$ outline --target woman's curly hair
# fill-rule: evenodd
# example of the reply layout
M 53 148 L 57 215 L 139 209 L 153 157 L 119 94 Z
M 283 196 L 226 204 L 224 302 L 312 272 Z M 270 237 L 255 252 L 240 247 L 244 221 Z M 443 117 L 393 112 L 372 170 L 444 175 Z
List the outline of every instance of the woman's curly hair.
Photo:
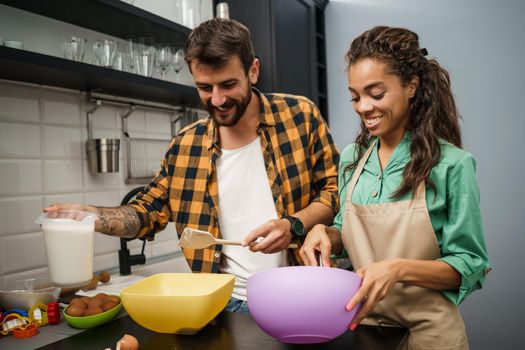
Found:
M 435 190 L 434 184 L 430 180 L 429 176 L 432 169 L 439 161 L 441 154 L 439 139 L 443 139 L 461 148 L 462 144 L 458 113 L 451 89 L 449 74 L 436 60 L 426 58 L 426 49 L 420 49 L 418 35 L 408 29 L 382 26 L 377 26 L 365 32 L 354 40 L 345 56 L 347 68 L 363 59 L 372 59 L 386 64 L 388 73 L 397 75 L 405 87 L 413 77 L 419 77 L 419 84 L 414 97 L 410 100 L 410 114 L 407 128 L 412 142 L 411 149 L 411 158 L 404 171 L 402 183 L 392 197 L 400 197 L 410 191 L 414 192 L 421 181 L 425 181 Z M 356 156 L 351 164 L 345 167 L 345 172 L 354 170 L 370 143 L 371 135 L 362 121 L 360 132 L 356 139 Z

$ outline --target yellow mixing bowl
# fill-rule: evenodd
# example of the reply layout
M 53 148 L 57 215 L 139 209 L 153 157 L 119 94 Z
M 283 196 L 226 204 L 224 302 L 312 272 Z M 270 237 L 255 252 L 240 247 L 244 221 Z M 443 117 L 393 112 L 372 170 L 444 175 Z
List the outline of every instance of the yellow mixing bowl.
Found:
M 121 292 L 121 299 L 125 309 L 132 319 L 140 325 L 155 332 L 175 334 L 193 334 L 197 332 L 215 317 L 227 304 L 232 294 L 234 283 L 234 276 L 229 274 L 183 273 L 164 273 L 151 276 L 128 287 Z

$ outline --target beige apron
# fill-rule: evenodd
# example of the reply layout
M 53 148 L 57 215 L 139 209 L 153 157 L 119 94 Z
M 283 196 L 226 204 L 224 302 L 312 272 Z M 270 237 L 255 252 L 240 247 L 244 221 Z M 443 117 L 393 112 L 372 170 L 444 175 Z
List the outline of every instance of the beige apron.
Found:
M 375 141 L 361 159 L 350 182 L 346 199 L 342 236 L 345 247 L 356 270 L 377 261 L 395 258 L 426 260 L 435 260 L 441 256 L 438 244 L 427 210 L 424 183 L 420 184 L 413 199 L 404 201 L 365 205 L 352 204 L 350 200 L 354 188 L 367 160 L 375 145 Z M 397 283 L 389 295 L 379 302 L 373 311 L 363 320 L 362 324 L 408 328 L 409 332 L 401 348 L 406 349 L 469 349 L 464 324 L 457 307 L 443 296 L 440 292 L 424 288 Z

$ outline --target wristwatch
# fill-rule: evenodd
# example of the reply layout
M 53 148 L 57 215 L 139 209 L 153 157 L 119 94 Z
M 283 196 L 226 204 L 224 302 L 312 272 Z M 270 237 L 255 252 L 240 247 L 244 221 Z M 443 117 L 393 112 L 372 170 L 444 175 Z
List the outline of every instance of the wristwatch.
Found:
M 305 235 L 304 226 L 300 219 L 297 218 L 293 216 L 284 216 L 283 219 L 287 219 L 290 222 L 291 226 L 290 230 L 295 237 L 301 239 L 302 241 L 305 237 Z

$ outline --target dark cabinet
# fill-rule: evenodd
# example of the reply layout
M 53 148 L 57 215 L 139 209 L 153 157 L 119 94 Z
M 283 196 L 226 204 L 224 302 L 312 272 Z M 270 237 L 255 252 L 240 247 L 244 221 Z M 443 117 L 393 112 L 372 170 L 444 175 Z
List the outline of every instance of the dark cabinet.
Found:
M 250 30 L 255 51 L 261 62 L 261 69 L 259 81 L 256 86 L 264 92 L 280 92 L 301 95 L 308 97 L 318 105 L 324 117 L 328 120 L 328 113 L 326 83 L 326 66 L 324 32 L 324 11 L 327 1 L 317 0 L 226 0 L 230 9 L 230 18 L 237 20 L 246 25 Z

